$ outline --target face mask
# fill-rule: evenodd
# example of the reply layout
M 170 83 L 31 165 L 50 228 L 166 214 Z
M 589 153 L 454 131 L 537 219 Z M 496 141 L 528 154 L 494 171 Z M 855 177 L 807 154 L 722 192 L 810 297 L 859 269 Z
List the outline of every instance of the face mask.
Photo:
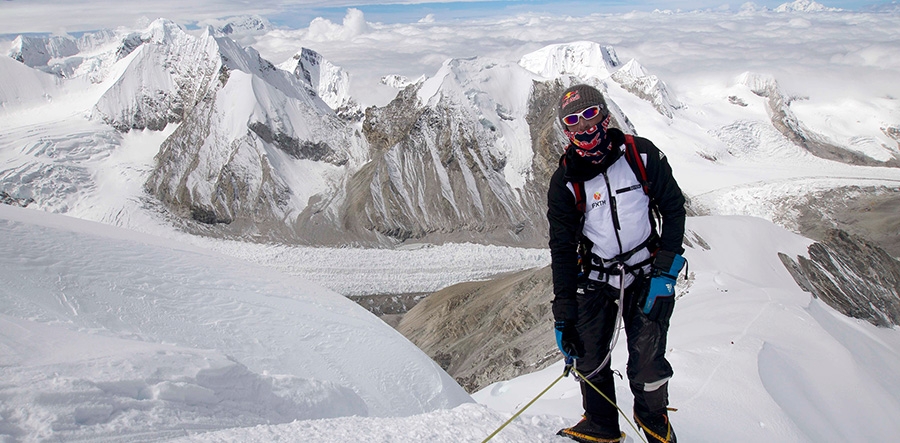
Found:
M 583 157 L 595 157 L 598 161 L 609 152 L 610 143 L 607 133 L 607 129 L 611 118 L 608 115 L 601 123 L 601 125 L 595 125 L 582 132 L 577 132 L 565 131 L 567 136 L 576 148 L 576 153 Z

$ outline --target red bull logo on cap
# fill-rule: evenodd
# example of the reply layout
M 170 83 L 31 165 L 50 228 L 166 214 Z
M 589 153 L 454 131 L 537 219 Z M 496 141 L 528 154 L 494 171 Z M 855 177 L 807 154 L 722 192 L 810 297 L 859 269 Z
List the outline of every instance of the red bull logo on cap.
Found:
M 580 99 L 579 91 L 575 90 L 576 91 L 571 91 L 566 93 L 563 98 L 560 107 L 564 108 L 572 102 Z

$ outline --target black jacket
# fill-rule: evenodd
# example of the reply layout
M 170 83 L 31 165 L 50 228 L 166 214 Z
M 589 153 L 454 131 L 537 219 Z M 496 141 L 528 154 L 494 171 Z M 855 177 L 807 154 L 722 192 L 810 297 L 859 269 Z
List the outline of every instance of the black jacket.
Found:
M 566 183 L 587 181 L 603 173 L 624 154 L 620 149 L 614 148 L 601 164 L 593 164 L 575 153 L 574 145 L 569 145 L 560 161 L 560 165 L 551 178 L 548 193 L 549 248 L 551 252 L 554 293 L 553 312 L 556 320 L 573 320 L 577 318 L 576 293 L 579 273 L 577 249 L 582 229 L 582 220 L 584 213 L 577 210 L 575 196 Z M 664 154 L 649 140 L 634 136 L 635 144 L 639 153 L 646 154 L 646 169 L 650 197 L 655 200 L 662 218 L 660 230 L 660 251 L 680 254 L 684 252 L 682 245 L 685 220 L 685 200 Z M 619 129 L 609 128 L 610 146 L 621 147 L 625 142 L 624 134 Z M 649 208 L 642 209 L 649 215 Z

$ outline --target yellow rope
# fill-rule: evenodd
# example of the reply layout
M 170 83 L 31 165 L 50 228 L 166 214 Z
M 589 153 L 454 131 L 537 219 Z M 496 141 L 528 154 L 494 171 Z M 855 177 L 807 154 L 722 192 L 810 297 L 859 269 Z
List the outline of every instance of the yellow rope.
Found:
M 581 374 L 576 368 L 572 368 L 576 375 L 588 384 L 592 388 L 611 404 L 616 407 L 619 412 L 637 434 L 640 439 L 645 443 L 647 443 L 642 434 L 635 425 L 615 402 L 613 401 L 590 381 Z
M 520 410 L 481 442 L 486 443 L 499 433 L 503 429 L 527 409 L 555 385 L 558 381 L 567 376 L 570 370 L 572 371 L 611 404 L 615 407 L 644 443 L 648 443 L 641 432 L 627 416 L 621 408 L 574 367 L 567 366 L 563 373 Z M 652 436 L 658 439 L 662 442 L 668 442 L 671 435 L 671 426 L 668 427 L 669 431 L 667 436 L 664 440 L 659 436 L 648 429 L 635 417 L 640 427 Z
M 550 389 L 560 380 L 567 374 L 564 372 L 546 388 L 527 404 L 517 412 L 508 420 L 504 423 L 496 430 L 486 438 L 481 443 L 486 443 L 491 439 L 522 413 Z

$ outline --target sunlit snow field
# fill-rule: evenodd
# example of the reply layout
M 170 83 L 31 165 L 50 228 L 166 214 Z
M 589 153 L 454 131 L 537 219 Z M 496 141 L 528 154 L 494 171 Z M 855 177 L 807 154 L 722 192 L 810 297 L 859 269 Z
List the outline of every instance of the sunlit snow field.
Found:
M 156 441 L 173 439 L 191 441 L 481 441 L 559 376 L 561 365 L 486 388 L 470 397 L 427 357 L 387 325 L 349 300 L 315 283 L 257 263 L 188 244 L 33 210 L 4 206 L 0 208 L 0 278 L 6 283 L 0 290 L 0 398 L 0 433 L 9 441 L 57 440 Z M 669 357 L 677 371 L 671 387 L 672 416 L 682 440 L 717 441 L 725 434 L 733 441 L 830 441 L 833 437 L 885 442 L 900 429 L 892 418 L 900 411 L 900 337 L 894 329 L 882 329 L 844 317 L 798 289 L 775 253 L 803 254 L 810 242 L 758 218 L 738 217 L 689 218 L 688 230 L 706 241 L 710 249 L 688 248 L 691 277 L 681 293 L 671 329 Z M 578 385 L 565 378 L 492 441 L 558 441 L 554 431 L 577 420 L 581 412 Z M 465 245 L 409 251 L 409 258 L 421 259 L 451 250 L 484 260 L 498 251 Z M 369 251 L 401 287 L 406 287 L 402 252 L 393 251 L 381 256 Z M 511 249 L 506 260 L 531 266 L 530 252 Z M 627 383 L 618 384 L 621 408 L 630 410 Z M 613 368 L 624 373 L 624 346 L 613 354 Z M 623 417 L 622 428 L 637 438 Z

